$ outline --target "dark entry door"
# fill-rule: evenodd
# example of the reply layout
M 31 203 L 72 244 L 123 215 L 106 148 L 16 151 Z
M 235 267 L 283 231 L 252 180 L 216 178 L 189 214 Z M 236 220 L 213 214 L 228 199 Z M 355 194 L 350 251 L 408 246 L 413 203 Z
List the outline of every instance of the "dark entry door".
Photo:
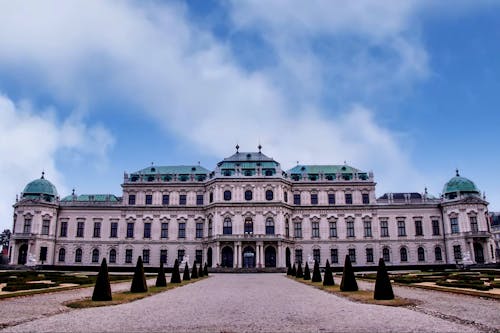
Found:
M 243 251 L 243 267 L 246 268 L 254 268 L 255 266 L 255 250 L 251 247 L 245 247 Z
M 276 267 L 276 251 L 274 247 L 270 246 L 268 246 L 265 251 L 265 267 Z
M 212 267 L 212 248 L 208 248 L 207 253 L 207 265 L 208 267 Z
M 232 248 L 228 247 L 224 247 L 222 250 L 222 267 L 227 267 L 232 268 L 233 266 L 233 252 Z
M 485 262 L 483 249 L 482 245 L 478 243 L 474 243 L 474 252 L 476 263 L 480 263 L 481 264 Z
M 27 261 L 27 257 L 28 245 L 26 244 L 22 244 L 19 249 L 18 262 L 19 265 L 25 265 Z

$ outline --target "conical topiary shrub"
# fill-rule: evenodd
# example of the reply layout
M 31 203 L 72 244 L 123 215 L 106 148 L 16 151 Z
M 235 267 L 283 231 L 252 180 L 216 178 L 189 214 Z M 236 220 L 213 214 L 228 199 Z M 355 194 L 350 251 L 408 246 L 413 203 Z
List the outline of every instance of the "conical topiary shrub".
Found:
M 379 300 L 389 300 L 394 299 L 394 295 L 391 283 L 388 274 L 383 258 L 380 258 L 378 267 L 377 272 L 375 287 L 374 294 L 374 299 Z
M 208 276 L 209 275 L 208 271 L 208 267 L 207 263 L 205 263 L 204 268 L 204 276 Z
M 183 274 L 183 279 L 181 280 L 185 281 L 189 281 L 190 279 L 190 275 L 189 270 L 188 263 L 186 262 Z
M 307 261 L 305 267 L 304 271 L 304 275 L 303 279 L 306 280 L 311 280 L 311 276 L 309 267 Z
M 196 265 L 196 261 L 195 261 L 192 268 L 191 279 L 197 279 L 198 277 L 198 270 Z
M 160 268 L 157 277 L 155 285 L 157 287 L 166 287 L 167 285 L 167 283 L 165 275 L 163 260 L 160 265 Z
M 179 264 L 177 258 L 174 263 L 174 266 L 172 272 L 171 279 L 170 283 L 181 283 L 181 281 L 179 269 Z
M 295 277 L 297 273 L 296 270 L 295 262 L 292 267 L 292 269 L 291 273 L 292 273 L 291 275 Z
M 320 270 L 318 261 L 315 261 L 314 267 L 313 269 L 313 273 L 311 281 L 314 282 L 322 282 L 322 279 Z
M 303 273 L 301 265 L 301 263 L 298 263 L 298 269 L 297 267 L 296 277 L 299 278 L 303 278 Z
M 148 290 L 144 273 L 143 261 L 141 256 L 139 256 L 137 262 L 135 269 L 131 287 L 130 292 L 135 293 L 146 292 Z
M 92 301 L 112 301 L 112 295 L 111 291 L 106 258 L 105 257 L 102 261 L 100 269 L 97 278 L 95 286 L 92 297 Z
M 204 275 L 203 266 L 201 262 L 199 266 L 198 275 L 199 277 L 203 277 Z
M 342 291 L 356 291 L 358 290 L 358 286 L 355 277 L 354 272 L 349 255 L 346 255 L 345 264 L 344 264 L 342 280 L 341 282 L 340 289 Z
M 323 281 L 323 285 L 326 286 L 332 286 L 335 284 L 332 272 L 328 259 L 327 259 L 326 263 L 324 276 Z
M 287 273 L 286 271 L 287 276 L 290 276 L 292 271 L 291 265 L 287 266 Z

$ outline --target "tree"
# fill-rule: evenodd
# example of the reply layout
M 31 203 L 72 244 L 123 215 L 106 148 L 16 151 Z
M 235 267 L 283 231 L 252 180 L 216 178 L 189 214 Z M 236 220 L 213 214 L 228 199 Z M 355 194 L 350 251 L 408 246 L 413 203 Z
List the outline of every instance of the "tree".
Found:
M 199 266 L 198 275 L 199 277 L 203 277 L 204 276 L 204 272 L 202 263 L 201 262 Z
M 207 263 L 205 263 L 204 268 L 204 276 L 208 276 L 209 275 L 208 271 L 208 267 Z
M 311 280 L 311 276 L 309 267 L 307 261 L 305 266 L 304 273 L 304 280 Z
M 145 292 L 148 290 L 145 277 L 143 263 L 141 255 L 140 257 L 139 255 L 135 269 L 131 287 L 130 292 L 135 293 Z
M 291 265 L 288 265 L 287 268 L 287 273 L 286 271 L 287 276 L 292 275 L 291 272 L 292 274 L 292 270 Z
M 292 267 L 292 269 L 291 273 L 292 273 L 291 275 L 295 277 L 297 273 L 296 270 L 295 262 Z
M 394 299 L 394 295 L 391 283 L 383 258 L 380 258 L 378 267 L 377 272 L 375 287 L 374 294 L 374 299 L 379 300 L 389 300 Z
M 156 283 L 155 282 L 156 287 L 165 287 L 167 286 L 167 282 L 166 280 L 164 266 L 163 261 L 161 261 L 160 266 L 160 268 L 157 276 Z
M 354 272 L 349 255 L 346 255 L 345 264 L 344 264 L 342 280 L 341 282 L 340 289 L 342 291 L 356 291 L 358 290 L 358 286 L 355 277 Z
M 181 283 L 181 281 L 179 269 L 179 264 L 177 258 L 174 263 L 174 266 L 172 272 L 171 279 L 170 283 Z
M 320 270 L 318 261 L 315 260 L 315 262 L 313 270 L 313 275 L 311 281 L 314 282 L 322 282 L 322 279 Z
M 4 229 L 2 233 L 0 235 L 0 245 L 2 245 L 2 248 L 8 248 L 11 235 L 11 231 L 8 229 Z
M 198 277 L 198 270 L 197 268 L 196 261 L 195 261 L 192 268 L 191 279 L 197 279 Z
M 92 297 L 92 301 L 112 301 L 112 296 L 109 278 L 108 269 L 106 261 L 106 257 L 102 261 L 100 269 L 97 278 L 95 286 Z
M 190 276 L 189 270 L 188 263 L 186 262 L 183 274 L 183 281 L 189 281 L 191 279 Z
M 326 263 L 324 276 L 323 281 L 323 285 L 326 286 L 332 286 L 335 284 L 332 272 L 328 259 L 327 259 Z
M 303 273 L 301 265 L 301 263 L 298 263 L 298 269 L 297 267 L 296 277 L 299 278 L 303 278 Z

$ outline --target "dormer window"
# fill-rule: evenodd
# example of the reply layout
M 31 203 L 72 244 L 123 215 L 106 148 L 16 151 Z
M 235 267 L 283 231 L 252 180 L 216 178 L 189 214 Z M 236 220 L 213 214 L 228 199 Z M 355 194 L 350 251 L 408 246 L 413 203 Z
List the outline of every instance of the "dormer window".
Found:
M 271 169 L 266 169 L 265 172 L 265 176 L 272 176 L 273 174 L 273 170 Z
M 326 180 L 327 180 L 331 181 L 335 179 L 334 175 L 330 174 L 328 174 L 325 176 Z
M 188 176 L 186 175 L 180 175 L 179 180 L 185 182 L 183 181 L 187 181 L 188 180 Z
M 291 176 L 292 180 L 297 181 L 299 181 L 300 177 L 298 174 L 292 174 Z
M 148 182 L 153 182 L 151 181 L 155 180 L 155 177 L 153 176 L 148 176 Z
M 137 176 L 132 176 L 131 179 L 132 182 L 134 182 L 138 181 L 139 177 Z

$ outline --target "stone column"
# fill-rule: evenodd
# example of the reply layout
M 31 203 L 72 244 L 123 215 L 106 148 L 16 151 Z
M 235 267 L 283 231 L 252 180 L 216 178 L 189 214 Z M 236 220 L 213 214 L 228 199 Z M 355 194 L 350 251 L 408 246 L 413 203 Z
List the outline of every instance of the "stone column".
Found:
M 236 266 L 237 268 L 241 268 L 242 266 L 242 253 L 241 242 L 237 242 L 236 245 L 237 250 L 236 253 L 237 253 Z
M 256 267 L 261 267 L 260 264 L 260 244 L 256 244 Z
M 277 249 L 277 254 L 276 267 L 279 267 L 284 266 L 283 263 L 284 262 L 282 256 L 283 252 L 282 250 L 282 246 L 280 242 L 278 242 Z
M 215 251 L 215 262 L 213 263 L 214 267 L 216 267 L 221 264 L 220 257 L 220 243 L 218 242 L 216 242 Z

